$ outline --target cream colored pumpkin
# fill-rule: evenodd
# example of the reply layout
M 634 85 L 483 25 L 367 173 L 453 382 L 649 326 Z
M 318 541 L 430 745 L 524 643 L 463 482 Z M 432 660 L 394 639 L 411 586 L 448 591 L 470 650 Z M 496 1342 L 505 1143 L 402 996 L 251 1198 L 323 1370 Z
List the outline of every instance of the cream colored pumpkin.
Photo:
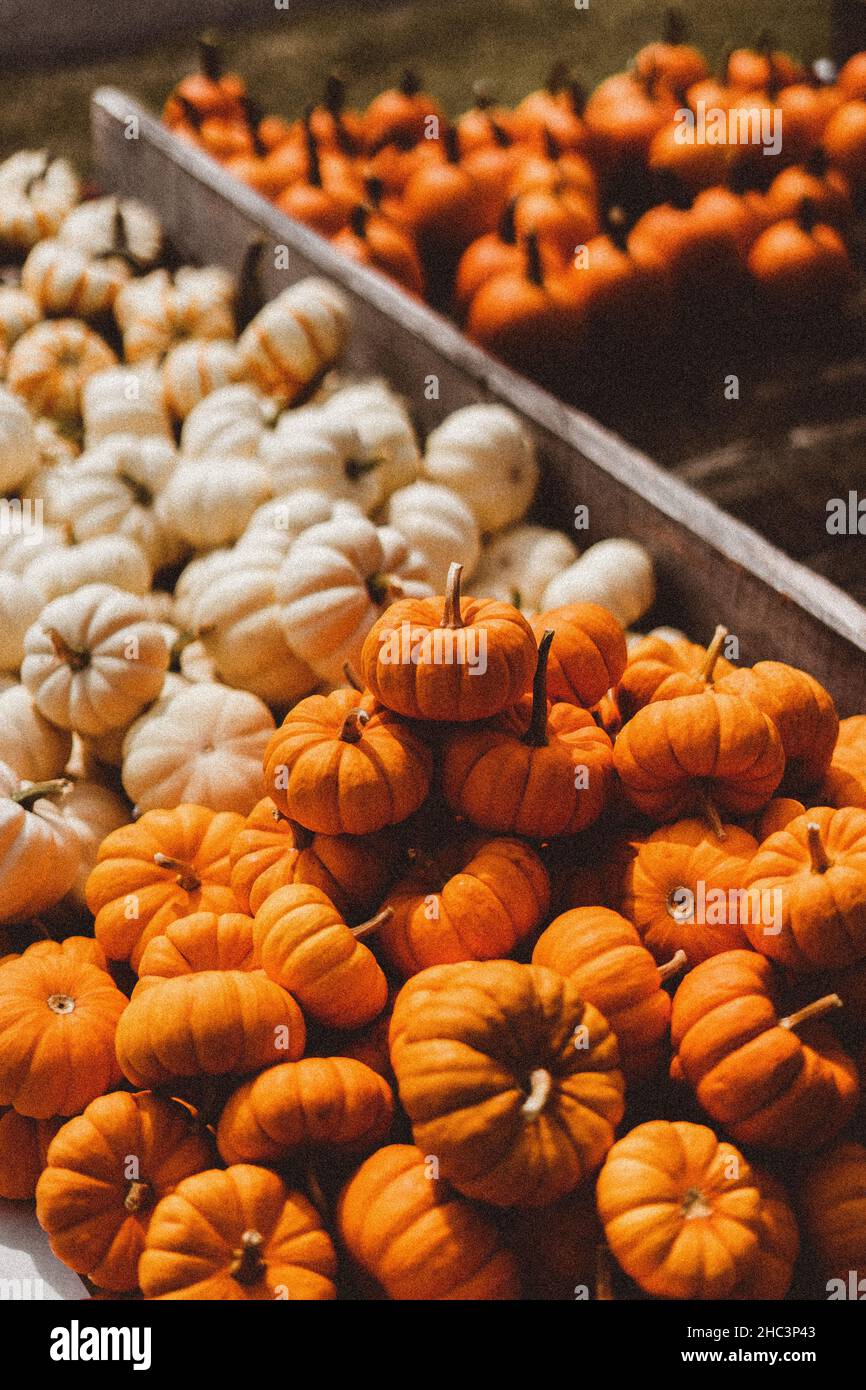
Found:
M 168 352 L 162 364 L 161 372 L 164 402 L 169 412 L 176 419 L 183 420 L 193 408 L 211 393 L 232 383 L 238 377 L 238 350 L 233 340 L 193 340 L 179 343 Z
M 0 763 L 0 924 L 33 916 L 57 903 L 75 882 L 78 862 L 78 843 L 72 828 L 65 823 L 60 812 L 47 795 L 37 796 L 38 786 L 22 780 L 9 765 Z M 54 784 L 53 795 L 62 796 L 64 783 Z
M 19 670 L 23 658 L 25 633 L 38 616 L 44 606 L 45 600 L 41 589 L 30 577 L 0 572 L 0 670 L 12 672 Z
M 89 378 L 115 364 L 115 354 L 103 339 L 84 323 L 76 319 L 61 319 L 38 324 L 24 333 L 11 348 L 8 361 L 7 380 L 9 387 L 24 400 L 34 413 L 75 421 L 81 414 L 83 389 Z
M 532 502 L 538 481 L 538 466 L 533 442 L 519 418 L 503 405 L 481 403 L 455 411 L 428 436 L 422 467 L 425 476 L 433 482 L 453 489 L 469 506 L 482 532 L 494 532 L 521 520 Z
M 25 686 L 17 682 L 0 692 L 0 761 L 13 768 L 22 779 L 39 782 L 61 777 L 70 757 L 72 741 L 69 731 L 52 725 L 37 709 L 31 693 Z
M 472 592 L 476 597 L 488 597 L 511 603 L 527 612 L 534 612 L 540 609 L 545 588 L 554 578 L 578 558 L 578 549 L 568 536 L 559 531 L 537 525 L 525 524 L 510 528 L 493 537 L 483 552 L 481 561 L 473 577 Z
M 8 349 L 26 331 L 40 321 L 41 314 L 38 306 L 24 290 L 16 286 L 0 285 L 0 342 Z
M 481 550 L 479 529 L 469 506 L 452 489 L 425 481 L 419 481 L 394 493 L 388 502 L 387 521 L 403 535 L 409 546 L 423 556 L 426 562 L 430 581 L 436 593 L 443 593 L 450 565 L 454 562 L 462 563 L 464 583 L 471 579 L 478 565 Z
M 541 608 L 548 609 L 578 602 L 591 602 L 607 608 L 625 629 L 638 621 L 653 604 L 655 597 L 655 581 L 653 561 L 647 550 L 638 543 L 627 539 L 608 539 L 591 546 L 579 559 L 548 584 L 544 592 Z
M 0 242 L 18 250 L 30 249 L 41 237 L 53 236 L 80 197 L 80 183 L 76 173 L 66 159 L 53 158 L 46 150 L 21 150 L 0 163 Z
M 420 470 L 420 454 L 416 435 L 406 403 L 393 392 L 384 380 L 375 378 L 339 388 L 323 402 L 320 408 L 331 422 L 353 427 L 357 431 L 365 457 L 376 457 L 382 460 L 377 475 L 386 496 L 416 480 Z
M 188 688 L 190 684 L 183 675 L 173 671 L 167 671 L 160 694 L 137 718 L 124 725 L 89 739 L 81 740 L 85 759 L 84 768 L 91 780 L 99 774 L 92 769 L 120 769 L 123 761 L 123 743 L 128 732 L 150 716 L 161 712 L 175 695 Z
M 173 440 L 170 421 L 162 395 L 162 383 L 159 371 L 145 366 L 133 367 L 114 367 L 91 376 L 84 387 L 82 409 L 86 447 L 90 449 L 107 438 L 118 434 L 144 437 L 159 436 Z
M 278 551 L 285 555 L 300 535 L 312 525 L 319 524 L 340 516 L 361 514 L 355 504 L 341 499 L 333 499 L 322 492 L 312 489 L 304 489 L 285 496 L 272 499 L 258 507 L 250 519 L 243 533 L 236 542 L 235 550 Z
M 76 545 L 52 548 L 37 556 L 27 568 L 26 575 L 40 590 L 46 603 L 63 595 L 71 595 L 84 586 L 103 583 L 109 575 L 114 588 L 139 596 L 147 595 L 152 581 L 152 569 L 145 554 L 135 542 L 122 536 L 105 535 L 86 540 Z
M 75 208 L 64 220 L 58 232 L 60 240 L 91 256 L 103 256 L 115 251 L 121 243 L 140 268 L 144 268 L 156 262 L 162 250 L 163 238 L 162 228 L 156 215 L 143 204 L 135 200 L 107 196 L 86 201 Z M 118 217 L 122 224 L 118 228 Z
M 16 491 L 36 470 L 41 462 L 33 420 L 25 405 L 9 390 L 0 385 L 0 492 L 8 493 Z
M 240 377 L 256 386 L 266 395 L 287 403 L 296 399 L 306 387 L 340 356 L 347 342 L 349 330 L 349 312 L 347 302 L 337 287 L 318 277 L 312 277 L 297 283 L 266 304 L 249 323 L 238 341 Z
M 64 526 L 45 524 L 23 526 L 16 531 L 12 529 L 5 535 L 0 527 L 0 570 L 22 576 L 38 558 L 69 547 L 68 531 Z
M 184 643 L 179 656 L 180 673 L 188 684 L 213 683 L 220 683 L 216 665 L 202 641 L 197 640 Z
M 192 408 L 184 421 L 181 433 L 181 450 L 187 458 L 256 457 L 263 439 L 277 415 L 277 406 L 254 387 L 245 383 L 234 383 L 212 392 Z
M 266 705 L 253 694 L 216 684 L 198 684 L 172 697 L 161 712 L 140 720 L 127 734 L 123 749 L 122 782 L 138 813 L 158 808 L 171 808 L 184 803 L 203 804 L 214 810 L 229 810 L 247 814 L 261 797 L 263 754 L 276 725 Z
M 118 256 L 95 258 L 55 238 L 48 238 L 37 243 L 30 252 L 22 268 L 21 285 L 45 314 L 66 314 L 82 318 L 91 318 L 109 311 L 123 285 L 129 280 L 131 272 L 127 262 Z
M 160 694 L 169 660 L 169 650 L 162 627 L 146 619 L 146 609 L 136 597 L 106 584 L 92 584 L 50 602 L 26 635 L 22 677 L 42 714 L 54 724 L 89 737 L 123 725 Z
M 50 469 L 61 463 L 70 461 L 79 456 L 80 450 L 76 442 L 61 430 L 55 421 L 43 417 L 35 421 L 34 428 L 39 455 L 43 469 Z
M 71 782 L 58 803 L 58 809 L 64 823 L 73 831 L 78 847 L 78 862 L 75 880 L 68 891 L 69 903 L 82 910 L 86 909 L 84 887 L 87 879 L 96 862 L 99 847 L 108 834 L 130 821 L 130 808 L 123 798 L 106 786 L 96 781 L 82 778 Z
M 210 549 L 232 542 L 241 535 L 254 512 L 271 494 L 269 473 L 263 464 L 252 458 L 208 460 L 182 458 L 156 502 L 156 515 L 165 527 L 173 530 L 193 548 Z
M 345 662 L 358 666 L 362 645 L 371 627 L 395 596 L 423 596 L 431 593 L 424 562 L 392 527 L 378 527 L 362 516 L 341 516 L 306 530 L 291 548 L 276 577 L 276 592 L 284 634 L 289 645 L 322 679 L 341 684 Z
M 306 410 L 294 416 L 290 411 L 282 416 L 275 430 L 263 439 L 259 457 L 268 466 L 274 496 L 288 495 L 303 488 L 323 492 L 333 499 L 350 501 L 368 515 L 378 508 L 385 496 L 381 473 L 381 459 L 366 453 L 354 425 L 329 420 L 326 412 L 311 413 Z
M 124 286 L 114 304 L 115 318 L 123 336 L 124 358 L 129 363 L 162 358 L 173 346 L 188 339 L 232 339 L 235 333 L 234 309 L 235 283 L 230 273 L 219 266 L 201 268 L 185 267 L 178 269 L 173 279 L 167 270 L 159 269 Z

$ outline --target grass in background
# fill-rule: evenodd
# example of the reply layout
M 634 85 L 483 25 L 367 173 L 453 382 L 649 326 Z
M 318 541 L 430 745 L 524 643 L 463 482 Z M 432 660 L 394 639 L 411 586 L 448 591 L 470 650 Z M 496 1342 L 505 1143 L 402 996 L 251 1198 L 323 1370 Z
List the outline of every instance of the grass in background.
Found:
M 227 59 L 247 78 L 252 91 L 269 110 L 295 115 L 318 96 L 325 74 L 335 66 L 347 77 L 351 102 L 361 105 L 398 78 L 407 66 L 415 67 L 450 112 L 456 115 L 470 103 L 473 81 L 483 77 L 503 101 L 512 102 L 542 83 L 554 60 L 566 59 L 589 86 L 625 64 L 638 47 L 658 34 L 665 5 L 657 0 L 590 0 L 588 10 L 577 10 L 572 0 L 423 0 L 417 3 L 373 7 L 338 3 L 301 15 L 278 10 L 266 28 L 225 34 Z M 4 154 L 23 146 L 46 145 L 71 157 L 86 170 L 89 153 L 88 98 L 103 83 L 121 87 L 157 111 L 172 85 L 194 63 L 194 35 L 111 59 L 4 75 L 0 140 Z M 809 60 L 827 51 L 829 40 L 828 0 L 763 0 L 749 7 L 740 0 L 685 0 L 681 6 L 695 39 L 715 65 L 729 47 L 750 41 L 764 26 L 772 30 L 782 46 Z

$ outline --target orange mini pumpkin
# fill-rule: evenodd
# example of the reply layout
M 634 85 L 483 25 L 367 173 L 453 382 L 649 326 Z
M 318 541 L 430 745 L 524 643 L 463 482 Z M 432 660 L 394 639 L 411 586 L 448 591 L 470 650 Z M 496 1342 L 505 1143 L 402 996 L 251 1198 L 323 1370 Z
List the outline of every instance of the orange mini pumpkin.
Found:
M 257 968 L 253 945 L 253 917 L 240 913 L 226 913 L 198 912 L 168 923 L 163 934 L 151 938 L 141 956 L 138 972 L 141 978 L 150 977 L 171 978 L 207 970 L 233 970 L 248 971 Z
M 214 812 L 202 806 L 187 804 L 172 809 L 148 811 L 135 822 L 111 832 L 100 845 L 95 866 L 84 888 L 88 907 L 95 916 L 95 935 L 110 959 L 129 960 L 136 969 L 149 938 L 161 934 L 171 921 L 198 911 L 233 912 L 239 907 L 230 886 L 229 850 L 235 834 L 243 826 L 243 818 L 235 812 Z
M 666 10 L 661 39 L 648 44 L 637 53 L 634 62 L 635 71 L 640 76 L 655 74 L 664 79 L 676 93 L 708 77 L 709 70 L 705 56 L 686 41 L 688 29 L 682 13 L 673 7 Z
M 503 271 L 488 278 L 479 287 L 470 302 L 465 329 L 473 340 L 488 350 L 531 375 L 546 375 L 555 361 L 558 348 L 565 347 L 568 303 L 565 292 L 567 285 L 563 274 L 546 262 L 538 235 L 531 229 L 522 239 L 522 262 L 519 268 Z M 556 246 L 549 246 L 551 256 L 556 256 Z
M 363 132 L 367 150 L 374 151 L 382 145 L 404 141 L 410 144 L 417 143 L 430 134 L 431 118 L 435 119 L 437 133 L 440 124 L 445 125 L 445 118 L 440 106 L 432 97 L 423 92 L 418 76 L 408 69 L 403 75 L 398 87 L 385 90 L 373 99 L 363 115 Z
M 626 1081 L 647 1077 L 657 1071 L 668 1030 L 671 1010 L 670 998 L 660 986 L 685 965 L 686 956 L 680 948 L 662 968 L 655 963 L 632 924 L 617 913 L 599 906 L 569 910 L 553 920 L 539 938 L 532 953 L 532 963 L 550 968 L 573 982 L 584 997 L 604 1014 L 617 1037 Z
M 608 610 L 594 603 L 573 603 L 535 615 L 530 624 L 539 644 L 546 629 L 553 630 L 554 634 L 547 665 L 547 692 L 552 700 L 570 703 L 587 709 L 596 704 L 620 680 L 628 660 L 624 633 L 620 624 Z
M 834 228 L 818 220 L 818 210 L 810 199 L 803 199 L 795 217 L 784 219 L 767 228 L 755 241 L 748 255 L 749 269 L 767 303 L 777 311 L 800 314 L 809 310 L 834 311 L 852 283 L 852 266 L 844 241 Z
M 831 117 L 824 131 L 823 145 L 831 164 L 845 175 L 852 187 L 861 188 L 866 180 L 866 100 L 851 100 L 842 105 Z
M 30 1200 L 34 1197 L 37 1181 L 45 1165 L 49 1146 L 64 1119 L 58 1117 L 37 1120 L 20 1114 L 12 1108 L 0 1111 L 0 1198 L 7 1200 Z
M 265 782 L 274 801 L 283 814 L 310 830 L 329 835 L 365 835 L 406 819 L 423 803 L 429 789 L 432 757 L 416 732 L 367 694 L 360 695 L 352 689 L 338 689 L 328 695 L 312 695 L 297 703 L 270 739 L 264 758 Z
M 835 807 L 854 806 L 866 808 L 866 715 L 854 715 L 840 722 L 838 735 L 822 791 L 822 800 Z
M 673 639 L 651 634 L 640 639 L 628 654 L 628 662 L 614 694 L 623 720 L 628 720 L 640 709 L 654 701 L 671 699 L 679 696 L 704 693 L 711 687 L 714 679 L 735 670 L 721 653 L 728 634 L 727 629 L 719 626 L 710 645 L 706 649 L 684 639 Z
M 393 603 L 369 631 L 362 652 L 363 674 L 372 693 L 389 709 L 410 718 L 464 722 L 487 718 L 514 704 L 530 686 L 538 654 L 532 630 L 516 608 L 498 601 L 460 598 L 461 565 L 451 565 L 445 596 L 421 599 L 406 598 Z
M 350 259 L 378 270 L 387 275 L 412 293 L 419 296 L 425 291 L 423 270 L 413 238 L 389 218 L 362 204 L 357 204 L 349 214 L 347 224 L 333 238 L 333 245 Z
M 848 1122 L 857 1105 L 859 1090 L 856 1066 L 839 1046 L 832 1032 L 813 1022 L 840 1005 L 839 996 L 829 995 L 787 1016 L 781 1016 L 772 964 L 754 951 L 730 951 L 702 962 L 688 973 L 674 994 L 671 1034 L 676 1053 L 670 1074 L 690 1085 L 703 1109 L 739 1142 L 785 1150 L 812 1149 L 826 1143 Z M 795 1031 L 808 1024 L 805 1041 Z
M 516 839 L 464 835 L 446 844 L 433 858 L 421 860 L 413 872 L 393 888 L 383 904 L 392 914 L 379 930 L 378 940 L 385 956 L 401 975 L 410 976 L 429 966 L 467 960 L 487 960 L 510 954 L 545 918 L 550 902 L 550 882 L 540 858 L 529 846 Z
M 784 753 L 778 732 L 769 717 L 750 702 L 734 695 L 709 692 L 652 703 L 637 712 L 617 736 L 613 758 L 627 797 L 638 810 L 660 821 L 671 821 L 705 808 L 708 797 L 719 810 L 742 815 L 758 810 L 773 795 L 784 773 Z
M 826 151 L 819 145 L 800 166 L 793 164 L 776 176 L 767 193 L 768 204 L 778 218 L 789 218 L 796 215 L 804 199 L 809 199 L 814 205 L 821 221 L 837 228 L 846 228 L 853 214 L 850 184 L 843 173 L 831 167 Z
M 780 735 L 786 760 L 783 788 L 797 791 L 816 786 L 827 772 L 839 731 L 839 721 L 832 698 L 822 685 L 804 671 L 780 662 L 763 661 L 750 668 L 740 668 L 725 675 L 717 682 L 717 689 L 748 699 L 772 719 Z

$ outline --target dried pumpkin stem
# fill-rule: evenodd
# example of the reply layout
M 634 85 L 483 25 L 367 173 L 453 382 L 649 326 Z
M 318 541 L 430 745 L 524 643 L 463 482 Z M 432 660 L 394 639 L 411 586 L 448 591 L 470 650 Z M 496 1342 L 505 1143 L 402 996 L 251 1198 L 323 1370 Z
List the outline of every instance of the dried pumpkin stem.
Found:
M 394 909 L 387 905 L 373 917 L 351 930 L 356 939 L 360 940 L 375 933 L 379 928 L 391 920 L 394 914 Z
M 228 1272 L 239 1284 L 252 1285 L 260 1281 L 265 1271 L 266 1267 L 262 1254 L 264 1240 L 260 1232 L 253 1230 L 243 1231 L 241 1239 L 241 1247 L 233 1252 L 233 1258 Z
M 723 645 L 729 634 L 729 630 L 721 625 L 717 625 L 713 638 L 707 649 L 705 657 L 700 673 L 700 678 L 709 684 L 712 680 L 715 667 L 721 654 Z
M 59 778 L 30 784 L 12 795 L 10 799 L 27 810 L 31 810 L 37 801 L 41 799 L 53 799 L 61 796 L 70 785 L 69 779 Z
M 779 1021 L 779 1026 L 795 1031 L 798 1026 L 815 1018 L 820 1018 L 832 1010 L 843 1007 L 843 1002 L 838 994 L 833 993 L 822 997 Z
M 124 1209 L 131 1214 L 135 1214 L 151 1203 L 152 1199 L 152 1192 L 149 1182 L 133 1179 L 130 1183 L 124 1198 Z
M 530 723 L 524 741 L 529 745 L 535 747 L 547 746 L 547 668 L 550 649 L 555 633 L 549 629 L 544 632 L 539 644 L 536 670 L 533 681 L 532 709 Z
M 348 686 L 360 693 L 364 690 L 363 682 L 360 676 L 353 666 L 351 662 L 347 661 L 343 664 L 342 670 L 345 680 Z
M 450 565 L 447 577 L 442 620 L 439 627 L 451 629 L 459 629 L 465 626 L 461 611 L 461 579 L 463 566 L 458 562 L 454 562 Z
M 543 1068 L 539 1068 L 532 1071 L 530 1075 L 530 1091 L 521 1107 L 521 1113 L 526 1121 L 534 1121 L 542 1112 L 549 1098 L 552 1088 L 552 1078 L 549 1071 Z
M 56 628 L 50 627 L 43 629 L 51 642 L 55 655 L 64 662 L 74 671 L 79 671 L 84 669 L 89 665 L 91 653 L 73 648 Z
M 360 742 L 364 726 L 368 723 L 370 716 L 368 712 L 359 707 L 349 711 L 344 718 L 339 735 L 340 740 L 349 743 L 356 744 Z
M 177 884 L 187 892 L 196 892 L 201 886 L 201 882 L 190 865 L 185 862 L 159 852 L 153 855 L 154 862 L 158 867 L 177 872 Z
M 663 983 L 677 974 L 682 970 L 688 960 L 686 954 L 682 949 L 678 949 L 674 955 L 669 961 L 662 965 L 658 966 L 658 971 L 660 982 Z
M 724 840 L 728 837 L 718 810 L 710 796 L 705 791 L 701 798 L 703 815 L 717 839 Z
M 811 862 L 812 873 L 824 874 L 832 865 L 823 842 L 820 825 L 811 821 L 807 826 L 807 839 Z

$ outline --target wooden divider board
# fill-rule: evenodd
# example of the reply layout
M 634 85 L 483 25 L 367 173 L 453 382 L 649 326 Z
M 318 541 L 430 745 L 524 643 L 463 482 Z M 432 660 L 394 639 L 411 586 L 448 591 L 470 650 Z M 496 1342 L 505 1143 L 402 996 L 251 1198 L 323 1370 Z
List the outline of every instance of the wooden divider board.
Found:
M 719 621 L 739 637 L 742 662 L 775 659 L 802 665 L 830 688 L 842 714 L 866 712 L 866 610 L 838 588 L 798 564 L 583 413 L 570 408 L 474 346 L 449 321 L 414 300 L 384 278 L 346 260 L 323 239 L 291 220 L 225 172 L 215 161 L 174 136 L 136 102 L 115 89 L 103 88 L 91 100 L 95 168 L 103 188 L 141 199 L 158 211 L 177 251 L 196 260 L 221 263 L 237 272 L 251 238 L 265 237 L 261 284 L 269 296 L 309 274 L 325 276 L 340 285 L 351 303 L 354 329 L 345 365 L 353 372 L 382 375 L 410 400 L 418 425 L 426 432 L 457 407 L 484 400 L 500 401 L 518 411 L 535 437 L 543 466 L 539 514 L 544 521 L 570 531 L 576 505 L 588 506 L 591 527 L 575 536 L 581 547 L 607 536 L 631 536 L 649 547 L 658 566 L 660 603 L 654 617 L 681 625 L 695 640 L 708 640 Z M 274 247 L 282 247 L 287 269 L 277 268 Z

